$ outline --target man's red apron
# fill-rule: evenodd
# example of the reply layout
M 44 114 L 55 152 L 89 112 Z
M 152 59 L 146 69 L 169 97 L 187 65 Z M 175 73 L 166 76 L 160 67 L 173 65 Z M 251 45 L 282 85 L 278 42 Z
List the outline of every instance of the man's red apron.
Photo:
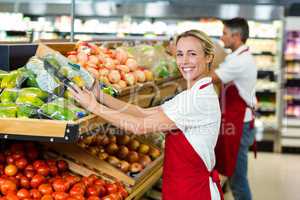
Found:
M 240 96 L 236 87 L 233 83 L 229 85 L 225 86 L 225 92 L 221 93 L 226 95 L 221 100 L 222 119 L 221 123 L 220 132 L 215 150 L 216 156 L 216 169 L 222 174 L 229 177 L 232 176 L 235 169 L 238 154 L 243 130 L 245 112 L 247 106 L 244 100 Z
M 168 133 L 166 137 L 165 144 L 165 156 L 164 160 L 163 181 L 163 187 L 162 191 L 163 195 L 163 200 L 212 200 L 210 188 L 209 177 L 212 177 L 213 182 L 217 184 L 222 200 L 223 200 L 223 196 L 220 184 L 219 176 L 216 170 L 209 172 L 205 164 L 201 158 L 194 149 L 180 130 L 176 130 Z M 200 89 L 204 88 L 202 85 Z M 205 88 L 206 86 L 209 84 L 205 84 Z
M 216 169 L 222 174 L 229 177 L 233 175 L 235 168 L 238 154 L 243 130 L 245 113 L 248 106 L 239 94 L 238 90 L 233 83 L 224 84 L 224 88 L 222 88 L 220 101 L 222 114 L 222 118 L 220 130 L 220 134 L 218 140 L 215 150 L 216 156 Z M 254 119 L 251 122 L 250 128 L 254 128 Z M 249 50 L 247 49 L 242 51 L 239 55 Z

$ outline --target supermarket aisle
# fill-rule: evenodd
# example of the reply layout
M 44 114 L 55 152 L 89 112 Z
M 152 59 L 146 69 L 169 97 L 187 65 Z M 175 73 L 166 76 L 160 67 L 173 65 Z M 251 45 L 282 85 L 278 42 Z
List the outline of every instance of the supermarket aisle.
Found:
M 263 153 L 259 152 L 257 160 L 255 160 L 252 151 L 249 156 L 249 172 L 250 182 L 253 194 L 253 200 L 300 200 L 300 155 L 281 154 L 267 153 Z M 141 200 L 161 200 L 161 195 L 159 187 L 160 184 L 157 184 L 154 188 L 147 193 Z M 232 194 L 230 192 L 225 194 L 225 200 L 233 200 Z
M 300 155 L 277 154 L 269 153 L 259 153 L 258 157 L 255 161 L 253 154 L 250 152 L 249 161 L 249 174 L 250 184 L 252 189 L 253 195 L 253 200 L 264 200 L 268 199 L 277 200 L 299 200 L 300 198 L 299 188 L 300 184 Z M 226 194 L 225 200 L 233 200 L 231 194 Z

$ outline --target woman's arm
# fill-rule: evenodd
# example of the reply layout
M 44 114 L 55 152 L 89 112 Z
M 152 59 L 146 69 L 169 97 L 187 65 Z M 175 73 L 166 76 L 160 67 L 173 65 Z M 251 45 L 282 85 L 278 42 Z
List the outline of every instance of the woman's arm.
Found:
M 122 113 L 124 113 L 132 115 L 139 117 L 144 117 L 150 115 L 157 110 L 157 107 L 149 108 L 145 109 L 140 107 L 141 106 L 134 105 L 130 103 L 122 101 L 109 95 L 102 92 L 101 91 L 98 101 L 108 107 L 114 110 L 116 110 Z
M 152 111 L 156 111 L 157 107 L 149 108 L 145 109 L 133 104 L 122 101 L 109 95 L 105 93 L 101 92 L 98 81 L 95 81 L 95 84 L 93 88 L 93 92 L 99 102 L 112 109 L 115 110 L 132 115 L 139 117 L 144 117 L 150 115 L 154 112 Z
M 101 117 L 110 123 L 117 127 L 126 131 L 129 131 L 135 134 L 144 134 L 156 132 L 160 132 L 169 131 L 177 128 L 174 122 L 169 119 L 164 113 L 160 107 L 149 111 L 149 115 L 141 117 L 134 116 L 127 113 L 123 113 L 109 108 L 103 105 L 99 104 L 93 109 L 93 113 Z
M 77 101 L 87 110 L 101 117 L 110 123 L 121 129 L 137 134 L 143 134 L 156 132 L 161 131 L 166 131 L 170 130 L 177 129 L 175 123 L 168 118 L 160 107 L 151 108 L 146 110 L 146 114 L 139 116 L 134 115 L 127 112 L 120 112 L 119 110 L 115 110 L 101 104 L 99 104 L 94 95 L 91 91 L 85 90 L 87 89 L 82 90 L 76 86 L 74 86 L 75 90 L 69 89 L 72 95 L 75 99 Z

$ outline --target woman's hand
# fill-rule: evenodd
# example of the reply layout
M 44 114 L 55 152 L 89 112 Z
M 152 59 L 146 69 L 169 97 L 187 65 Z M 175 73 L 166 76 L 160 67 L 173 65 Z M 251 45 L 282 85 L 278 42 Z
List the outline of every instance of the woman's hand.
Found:
M 100 100 L 100 96 L 101 92 L 99 80 L 95 79 L 93 86 L 91 90 L 94 95 L 99 102 Z
M 74 84 L 73 87 L 74 87 L 74 91 L 72 88 L 68 88 L 71 94 L 76 101 L 84 108 L 90 112 L 93 112 L 97 106 L 98 104 L 97 100 L 93 93 L 93 92 L 90 91 L 84 88 L 83 90 L 79 88 L 79 87 Z

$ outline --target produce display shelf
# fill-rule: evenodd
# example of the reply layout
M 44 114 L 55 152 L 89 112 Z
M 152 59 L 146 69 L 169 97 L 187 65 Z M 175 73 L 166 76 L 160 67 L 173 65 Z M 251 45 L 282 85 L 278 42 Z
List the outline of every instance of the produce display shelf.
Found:
M 64 121 L 41 119 L 33 119 L 11 118 L 0 118 L 0 138 L 3 139 L 29 140 L 36 141 L 61 142 L 70 143 L 76 141 L 82 134 L 90 132 L 97 128 L 105 123 L 105 121 L 95 115 L 90 115 L 75 121 Z
M 107 162 L 99 159 L 83 150 L 82 148 L 76 145 L 70 144 L 44 144 L 49 151 L 53 151 L 61 156 L 78 164 L 82 165 L 95 172 L 102 177 L 105 177 L 109 179 L 117 181 L 121 181 L 127 188 L 130 193 L 134 192 L 138 188 L 140 188 L 143 183 L 152 177 L 152 175 L 162 168 L 163 161 L 164 155 L 163 153 L 157 158 L 148 165 L 139 173 L 135 176 L 131 176 L 121 171 L 113 166 Z

